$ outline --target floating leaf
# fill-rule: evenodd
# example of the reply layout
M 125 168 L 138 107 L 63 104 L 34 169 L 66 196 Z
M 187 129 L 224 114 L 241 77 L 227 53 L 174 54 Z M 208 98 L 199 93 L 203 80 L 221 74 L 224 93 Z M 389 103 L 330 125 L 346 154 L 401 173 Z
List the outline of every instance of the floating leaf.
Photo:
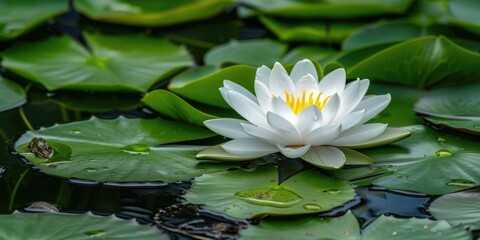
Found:
M 154 39 L 138 35 L 128 36 L 105 36 L 97 34 L 85 34 L 87 41 L 92 50 L 91 52 L 69 37 L 54 37 L 38 42 L 20 42 L 7 49 L 2 53 L 4 67 L 32 81 L 43 85 L 49 90 L 66 89 L 104 91 L 128 91 L 145 92 L 157 81 L 191 64 L 191 60 L 187 51 L 182 47 L 177 46 L 164 39 Z
M 480 2 L 475 0 L 451 0 L 445 2 L 446 10 L 449 17 L 449 21 L 453 23 L 463 27 L 468 30 L 477 34 L 480 34 L 480 20 L 478 16 L 478 12 L 480 11 Z
M 395 45 L 377 53 L 367 58 L 348 69 L 348 78 L 355 78 L 358 76 L 372 80 L 378 80 L 421 88 L 426 88 L 450 79 L 459 79 L 463 82 L 476 80 L 480 77 L 480 73 L 476 68 L 480 63 L 480 54 L 463 49 L 451 41 L 444 37 L 435 37 L 429 36 L 411 40 Z
M 456 119 L 437 117 L 424 117 L 425 120 L 436 125 L 442 126 L 455 129 L 456 130 L 472 134 L 480 135 L 480 118 L 478 119 Z
M 276 19 L 268 17 L 261 17 L 260 19 L 263 24 L 279 38 L 284 41 L 296 41 L 315 42 L 338 43 L 345 39 L 352 32 L 362 25 L 361 23 L 344 23 L 340 22 L 336 23 L 327 23 L 323 21 L 319 21 L 315 22 L 311 21 L 307 22 L 291 21 Z
M 381 216 L 365 228 L 362 232 L 362 239 L 366 240 L 387 239 L 397 238 L 402 239 L 431 240 L 431 239 L 460 240 L 464 239 L 466 240 L 470 239 L 470 235 L 464 230 L 460 228 L 454 228 L 445 221 L 435 221 L 427 219 L 416 219 L 418 218 L 402 219 L 385 216 Z
M 3 79 L 0 75 L 0 112 L 8 110 L 21 105 L 25 103 L 26 101 L 26 94 L 23 88 L 19 85 L 13 82 Z
M 286 17 L 311 18 L 347 19 L 361 17 L 402 13 L 406 11 L 412 2 L 412 0 L 368 0 L 359 2 L 357 1 L 335 0 L 321 1 L 306 1 L 284 0 L 265 0 L 261 1 L 251 0 L 241 0 L 246 4 L 251 7 L 260 12 L 270 15 Z
M 40 1 L 20 0 L 2 0 L 0 3 L 0 41 L 14 38 L 55 16 L 67 11 L 68 9 L 68 0 L 44 0 Z
M 330 48 L 319 47 L 317 46 L 313 46 L 303 45 L 305 46 L 300 46 L 295 48 L 291 50 L 286 54 L 285 54 L 280 62 L 284 64 L 294 64 L 299 61 L 304 59 L 308 59 L 316 61 L 318 61 L 322 60 L 327 57 L 336 53 L 336 51 Z
M 53 175 L 69 178 L 76 178 L 104 182 L 160 181 L 171 182 L 182 180 L 188 180 L 205 172 L 210 172 L 229 167 L 225 165 L 219 165 L 212 167 L 199 165 L 194 155 L 205 147 L 193 146 L 187 146 L 167 145 L 155 147 L 156 145 L 204 138 L 215 135 L 208 130 L 184 124 L 158 119 L 130 119 L 121 117 L 113 120 L 105 120 L 93 118 L 89 120 L 57 125 L 51 127 L 25 133 L 15 144 L 16 151 L 23 155 L 43 172 Z M 53 157 L 44 162 L 40 161 L 29 152 L 28 145 L 33 137 L 41 137 L 54 146 L 58 144 L 62 144 L 54 153 Z M 58 159 L 54 156 L 71 151 L 71 158 Z
M 480 200 L 480 191 L 466 191 L 464 192 L 459 192 L 446 195 L 442 196 L 437 199 L 430 205 L 429 210 L 436 219 L 446 220 L 451 224 L 455 226 L 460 225 L 464 227 L 468 228 L 472 230 L 480 230 L 480 210 L 479 206 Z
M 429 92 L 420 98 L 416 104 L 414 110 L 419 113 L 439 117 L 455 119 L 465 119 L 465 120 L 477 118 L 477 120 L 480 120 L 480 99 L 478 95 L 480 91 L 480 82 L 478 82 L 451 87 L 439 89 Z
M 247 229 L 240 232 L 241 238 L 242 240 L 253 239 L 303 239 L 307 240 L 326 239 L 336 239 L 340 240 L 349 239 L 360 239 L 360 231 L 358 223 L 355 217 L 351 212 L 347 212 L 346 214 L 337 218 L 324 219 L 314 216 L 295 219 L 276 219 L 262 220 L 259 225 L 250 225 Z
M 218 88 L 223 87 L 223 81 L 226 79 L 241 85 L 251 91 L 253 91 L 253 86 L 255 77 L 256 69 L 255 67 L 240 65 L 228 67 L 220 70 L 213 66 L 207 66 L 197 69 L 190 70 L 178 75 L 173 79 L 168 87 L 171 91 L 185 98 L 198 102 L 218 107 L 226 108 L 230 109 L 230 108 L 223 98 Z
M 476 169 L 480 168 L 480 151 L 478 147 L 478 142 L 471 138 L 464 136 L 457 136 L 442 132 L 438 132 L 428 128 L 420 126 L 414 126 L 405 128 L 413 133 L 410 137 L 398 142 L 392 144 L 388 146 L 364 150 L 363 153 L 375 160 L 377 167 L 387 167 L 389 175 L 383 176 L 377 179 L 373 184 L 392 189 L 397 189 L 420 192 L 432 195 L 439 195 L 457 191 L 473 187 L 480 185 L 480 176 Z M 374 171 L 365 171 L 359 168 L 358 171 L 365 173 L 362 177 L 371 176 L 378 173 Z
M 288 215 L 303 214 L 327 211 L 344 203 L 352 199 L 355 195 L 354 191 L 348 183 L 325 176 L 316 171 L 312 170 L 305 171 L 295 175 L 278 185 L 276 168 L 272 166 L 266 167 L 258 167 L 254 170 L 238 170 L 204 175 L 197 178 L 194 184 L 185 197 L 190 202 L 196 204 L 203 204 L 208 209 L 227 214 L 234 217 L 243 218 L 250 218 L 263 215 Z
M 94 215 L 90 213 L 84 214 L 48 213 L 24 213 L 16 212 L 11 215 L 0 215 L 0 239 L 67 239 L 71 240 L 94 239 L 143 239 L 147 240 L 152 239 L 158 240 L 169 239 L 167 235 L 161 232 L 156 228 L 138 224 L 133 220 L 126 220 L 111 216 L 106 217 Z
M 244 64 L 257 67 L 258 66 L 265 65 L 269 66 L 280 59 L 287 49 L 287 45 L 283 43 L 269 39 L 256 39 L 254 40 L 245 40 L 241 41 L 233 40 L 225 44 L 219 45 L 209 51 L 205 56 L 204 60 L 206 65 L 214 65 L 221 66 L 225 64 Z
M 203 122 L 210 119 L 217 118 L 217 117 L 203 112 L 198 110 L 182 99 L 173 93 L 165 90 L 156 90 L 147 94 L 142 100 L 145 104 L 161 114 L 168 116 L 172 118 L 203 127 Z
M 165 26 L 208 18 L 218 14 L 223 11 L 226 7 L 235 2 L 234 0 L 195 0 L 157 1 L 113 0 L 104 0 L 100 1 L 90 0 L 82 0 L 80 1 L 75 1 L 75 7 L 81 13 L 95 20 L 117 23 L 128 25 L 145 26 Z

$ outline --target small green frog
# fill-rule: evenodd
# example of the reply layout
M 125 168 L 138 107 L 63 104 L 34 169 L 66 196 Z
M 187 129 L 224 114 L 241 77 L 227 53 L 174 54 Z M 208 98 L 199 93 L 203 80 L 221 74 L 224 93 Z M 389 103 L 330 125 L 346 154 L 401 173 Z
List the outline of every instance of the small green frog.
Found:
M 53 149 L 50 147 L 45 139 L 38 137 L 34 137 L 31 141 L 29 145 L 30 152 L 32 152 L 36 157 L 41 158 L 47 159 L 50 158 L 53 154 Z

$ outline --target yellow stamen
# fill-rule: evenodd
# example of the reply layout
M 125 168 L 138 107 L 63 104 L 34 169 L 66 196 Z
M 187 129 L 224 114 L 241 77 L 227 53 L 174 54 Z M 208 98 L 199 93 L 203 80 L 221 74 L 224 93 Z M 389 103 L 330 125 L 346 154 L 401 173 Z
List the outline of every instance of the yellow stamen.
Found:
M 325 107 L 328 101 L 331 97 L 332 96 L 327 96 L 322 101 L 321 97 L 323 93 L 324 92 L 319 92 L 317 93 L 313 91 L 309 92 L 308 96 L 306 90 L 304 90 L 301 96 L 297 97 L 292 93 L 290 93 L 286 91 L 284 91 L 286 104 L 292 109 L 294 113 L 298 115 L 302 110 L 310 106 L 315 105 L 321 110 Z

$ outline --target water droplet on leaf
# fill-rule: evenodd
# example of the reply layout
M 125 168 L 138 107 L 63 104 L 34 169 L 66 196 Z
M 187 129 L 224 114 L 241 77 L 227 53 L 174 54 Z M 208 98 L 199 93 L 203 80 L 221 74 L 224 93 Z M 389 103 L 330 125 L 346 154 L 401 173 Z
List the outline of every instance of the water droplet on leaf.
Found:
M 106 231 L 104 230 L 98 229 L 100 230 L 93 230 L 84 232 L 84 234 L 88 235 L 91 238 L 105 239 L 106 235 Z
M 90 173 L 96 172 L 98 170 L 92 167 L 88 167 L 83 169 L 85 170 L 83 171 Z
M 79 134 L 82 132 L 80 130 L 76 129 L 72 129 L 70 132 L 70 133 L 75 134 Z
M 131 144 L 133 145 L 129 145 L 122 148 L 122 152 L 123 151 L 130 154 L 148 154 L 150 151 L 150 146 L 149 146 L 145 144 Z
M 257 205 L 273 207 L 282 208 L 289 207 L 294 205 L 304 200 L 303 198 L 292 192 L 286 189 L 282 188 L 258 188 L 260 189 L 255 189 L 243 191 L 235 193 L 236 197 L 246 202 Z
M 313 211 L 317 211 L 321 210 L 321 206 L 320 206 L 316 204 L 304 204 L 302 207 L 306 210 Z
M 327 190 L 323 191 L 326 192 L 330 194 L 340 194 L 343 192 L 341 190 L 337 189 L 329 189 L 331 190 Z
M 477 184 L 473 181 L 465 179 L 454 179 L 447 183 L 448 186 L 459 187 L 472 187 Z
M 441 157 L 451 157 L 453 155 L 450 151 L 443 149 L 441 149 L 435 152 L 435 154 L 436 156 Z

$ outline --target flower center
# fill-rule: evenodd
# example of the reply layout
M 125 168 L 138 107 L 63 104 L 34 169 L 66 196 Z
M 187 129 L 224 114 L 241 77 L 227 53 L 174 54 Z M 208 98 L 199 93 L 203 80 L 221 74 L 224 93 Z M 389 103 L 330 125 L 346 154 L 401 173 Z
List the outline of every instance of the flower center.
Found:
M 314 105 L 318 107 L 321 111 L 326 105 L 326 104 L 331 97 L 332 96 L 328 96 L 322 99 L 321 98 L 323 92 L 320 92 L 312 91 L 307 94 L 306 90 L 303 90 L 302 95 L 300 96 L 296 96 L 293 94 L 286 91 L 284 91 L 286 97 L 285 101 L 289 107 L 293 110 L 293 112 L 297 115 L 304 109 L 310 106 Z

